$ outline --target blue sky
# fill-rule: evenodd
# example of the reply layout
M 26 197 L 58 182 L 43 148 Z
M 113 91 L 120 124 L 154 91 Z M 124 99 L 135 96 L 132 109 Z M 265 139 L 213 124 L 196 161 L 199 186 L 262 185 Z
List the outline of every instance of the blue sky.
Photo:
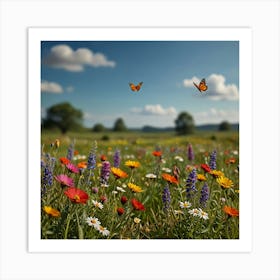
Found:
M 101 41 L 43 41 L 41 45 L 41 110 L 44 117 L 47 108 L 55 104 L 67 101 L 84 112 L 84 126 L 91 127 L 97 123 L 101 123 L 107 127 L 112 127 L 117 118 L 122 117 L 128 127 L 141 127 L 146 124 L 161 127 L 172 126 L 179 113 L 185 111 L 190 113 L 194 118 L 196 124 L 219 123 L 224 120 L 231 122 L 238 122 L 239 110 L 239 43 L 235 41 Z M 206 79 L 208 89 L 205 93 L 201 93 L 193 86 L 193 81 L 198 83 L 202 78 Z M 129 83 L 137 84 L 143 82 L 140 92 L 134 92 L 130 90 Z

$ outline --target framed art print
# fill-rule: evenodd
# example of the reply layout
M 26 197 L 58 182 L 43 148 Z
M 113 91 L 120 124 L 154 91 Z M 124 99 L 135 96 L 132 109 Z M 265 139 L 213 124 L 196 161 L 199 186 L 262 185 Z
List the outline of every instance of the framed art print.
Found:
M 186 28 L 182 27 L 140 28 L 28 28 L 29 153 L 28 248 L 31 252 L 250 252 L 252 243 L 252 207 L 251 203 L 252 175 L 252 153 L 250 148 L 252 139 L 251 44 L 251 30 L 247 28 Z

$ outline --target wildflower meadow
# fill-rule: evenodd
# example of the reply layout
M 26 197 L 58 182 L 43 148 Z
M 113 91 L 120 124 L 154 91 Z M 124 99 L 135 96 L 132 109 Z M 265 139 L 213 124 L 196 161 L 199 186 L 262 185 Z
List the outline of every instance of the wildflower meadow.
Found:
M 239 239 L 239 139 L 238 132 L 216 132 L 215 135 L 205 134 L 186 136 L 177 136 L 170 133 L 159 133 L 142 135 L 132 132 L 126 134 L 109 137 L 105 140 L 97 134 L 81 135 L 76 134 L 65 136 L 50 134 L 42 134 L 41 167 L 41 239 Z

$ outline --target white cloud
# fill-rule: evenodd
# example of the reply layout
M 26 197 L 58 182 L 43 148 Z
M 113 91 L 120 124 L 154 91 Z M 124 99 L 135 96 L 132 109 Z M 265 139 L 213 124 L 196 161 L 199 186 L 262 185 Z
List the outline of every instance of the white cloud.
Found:
M 211 108 L 207 111 L 193 113 L 193 116 L 196 124 L 203 124 L 220 123 L 223 121 L 227 121 L 231 123 L 238 123 L 239 121 L 239 114 L 237 110 L 225 110 L 213 108 Z
M 46 81 L 42 81 L 41 84 L 41 92 L 45 92 L 58 94 L 63 93 L 63 89 L 62 86 L 57 83 L 53 82 Z
M 132 113 L 144 115 L 161 115 L 159 116 L 169 115 L 173 116 L 177 114 L 177 112 L 175 108 L 173 107 L 163 108 L 160 104 L 152 105 L 148 104 L 143 107 L 145 108 L 133 108 L 129 111 Z
M 206 78 L 206 83 L 208 87 L 208 90 L 204 93 L 200 94 L 201 97 L 204 97 L 209 98 L 213 100 L 238 100 L 239 98 L 239 94 L 237 86 L 234 84 L 226 84 L 225 82 L 226 80 L 224 76 L 220 74 L 212 74 Z M 190 79 L 185 79 L 182 84 L 186 87 L 194 87 L 193 82 L 194 82 L 198 84 L 200 81 L 200 79 L 194 76 L 194 77 Z
M 77 50 L 73 50 L 70 46 L 63 44 L 57 45 L 52 48 L 50 54 L 44 59 L 44 63 L 49 66 L 63 69 L 68 71 L 77 72 L 83 71 L 85 66 L 99 67 L 103 66 L 104 67 L 114 67 L 116 64 L 116 62 L 107 60 L 106 56 L 101 53 L 93 53 L 90 49 L 84 48 L 78 48 Z

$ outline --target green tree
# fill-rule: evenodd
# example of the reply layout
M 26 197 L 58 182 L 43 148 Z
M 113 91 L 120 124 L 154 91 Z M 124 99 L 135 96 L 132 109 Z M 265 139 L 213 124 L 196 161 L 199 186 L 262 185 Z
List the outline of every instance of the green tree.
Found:
M 218 130 L 221 131 L 230 131 L 231 130 L 231 126 L 229 122 L 227 121 L 223 121 L 219 126 Z
M 113 131 L 120 132 L 126 131 L 127 129 L 125 124 L 122 118 L 118 118 L 115 122 L 113 129 Z
M 94 125 L 92 130 L 95 132 L 102 132 L 106 129 L 105 128 L 102 124 L 98 123 Z
M 176 124 L 175 130 L 176 130 L 178 134 L 182 135 L 187 134 L 191 134 L 194 132 L 195 128 L 195 126 L 193 118 L 189 113 L 185 112 L 181 112 L 175 121 L 175 126 Z
M 59 128 L 62 133 L 64 134 L 71 129 L 71 130 L 76 129 L 81 129 L 82 127 L 82 123 L 83 115 L 82 111 L 75 108 L 69 103 L 66 102 L 64 103 L 57 104 L 47 109 L 47 114 L 46 118 L 44 122 L 44 127 L 47 128 L 55 127 Z

